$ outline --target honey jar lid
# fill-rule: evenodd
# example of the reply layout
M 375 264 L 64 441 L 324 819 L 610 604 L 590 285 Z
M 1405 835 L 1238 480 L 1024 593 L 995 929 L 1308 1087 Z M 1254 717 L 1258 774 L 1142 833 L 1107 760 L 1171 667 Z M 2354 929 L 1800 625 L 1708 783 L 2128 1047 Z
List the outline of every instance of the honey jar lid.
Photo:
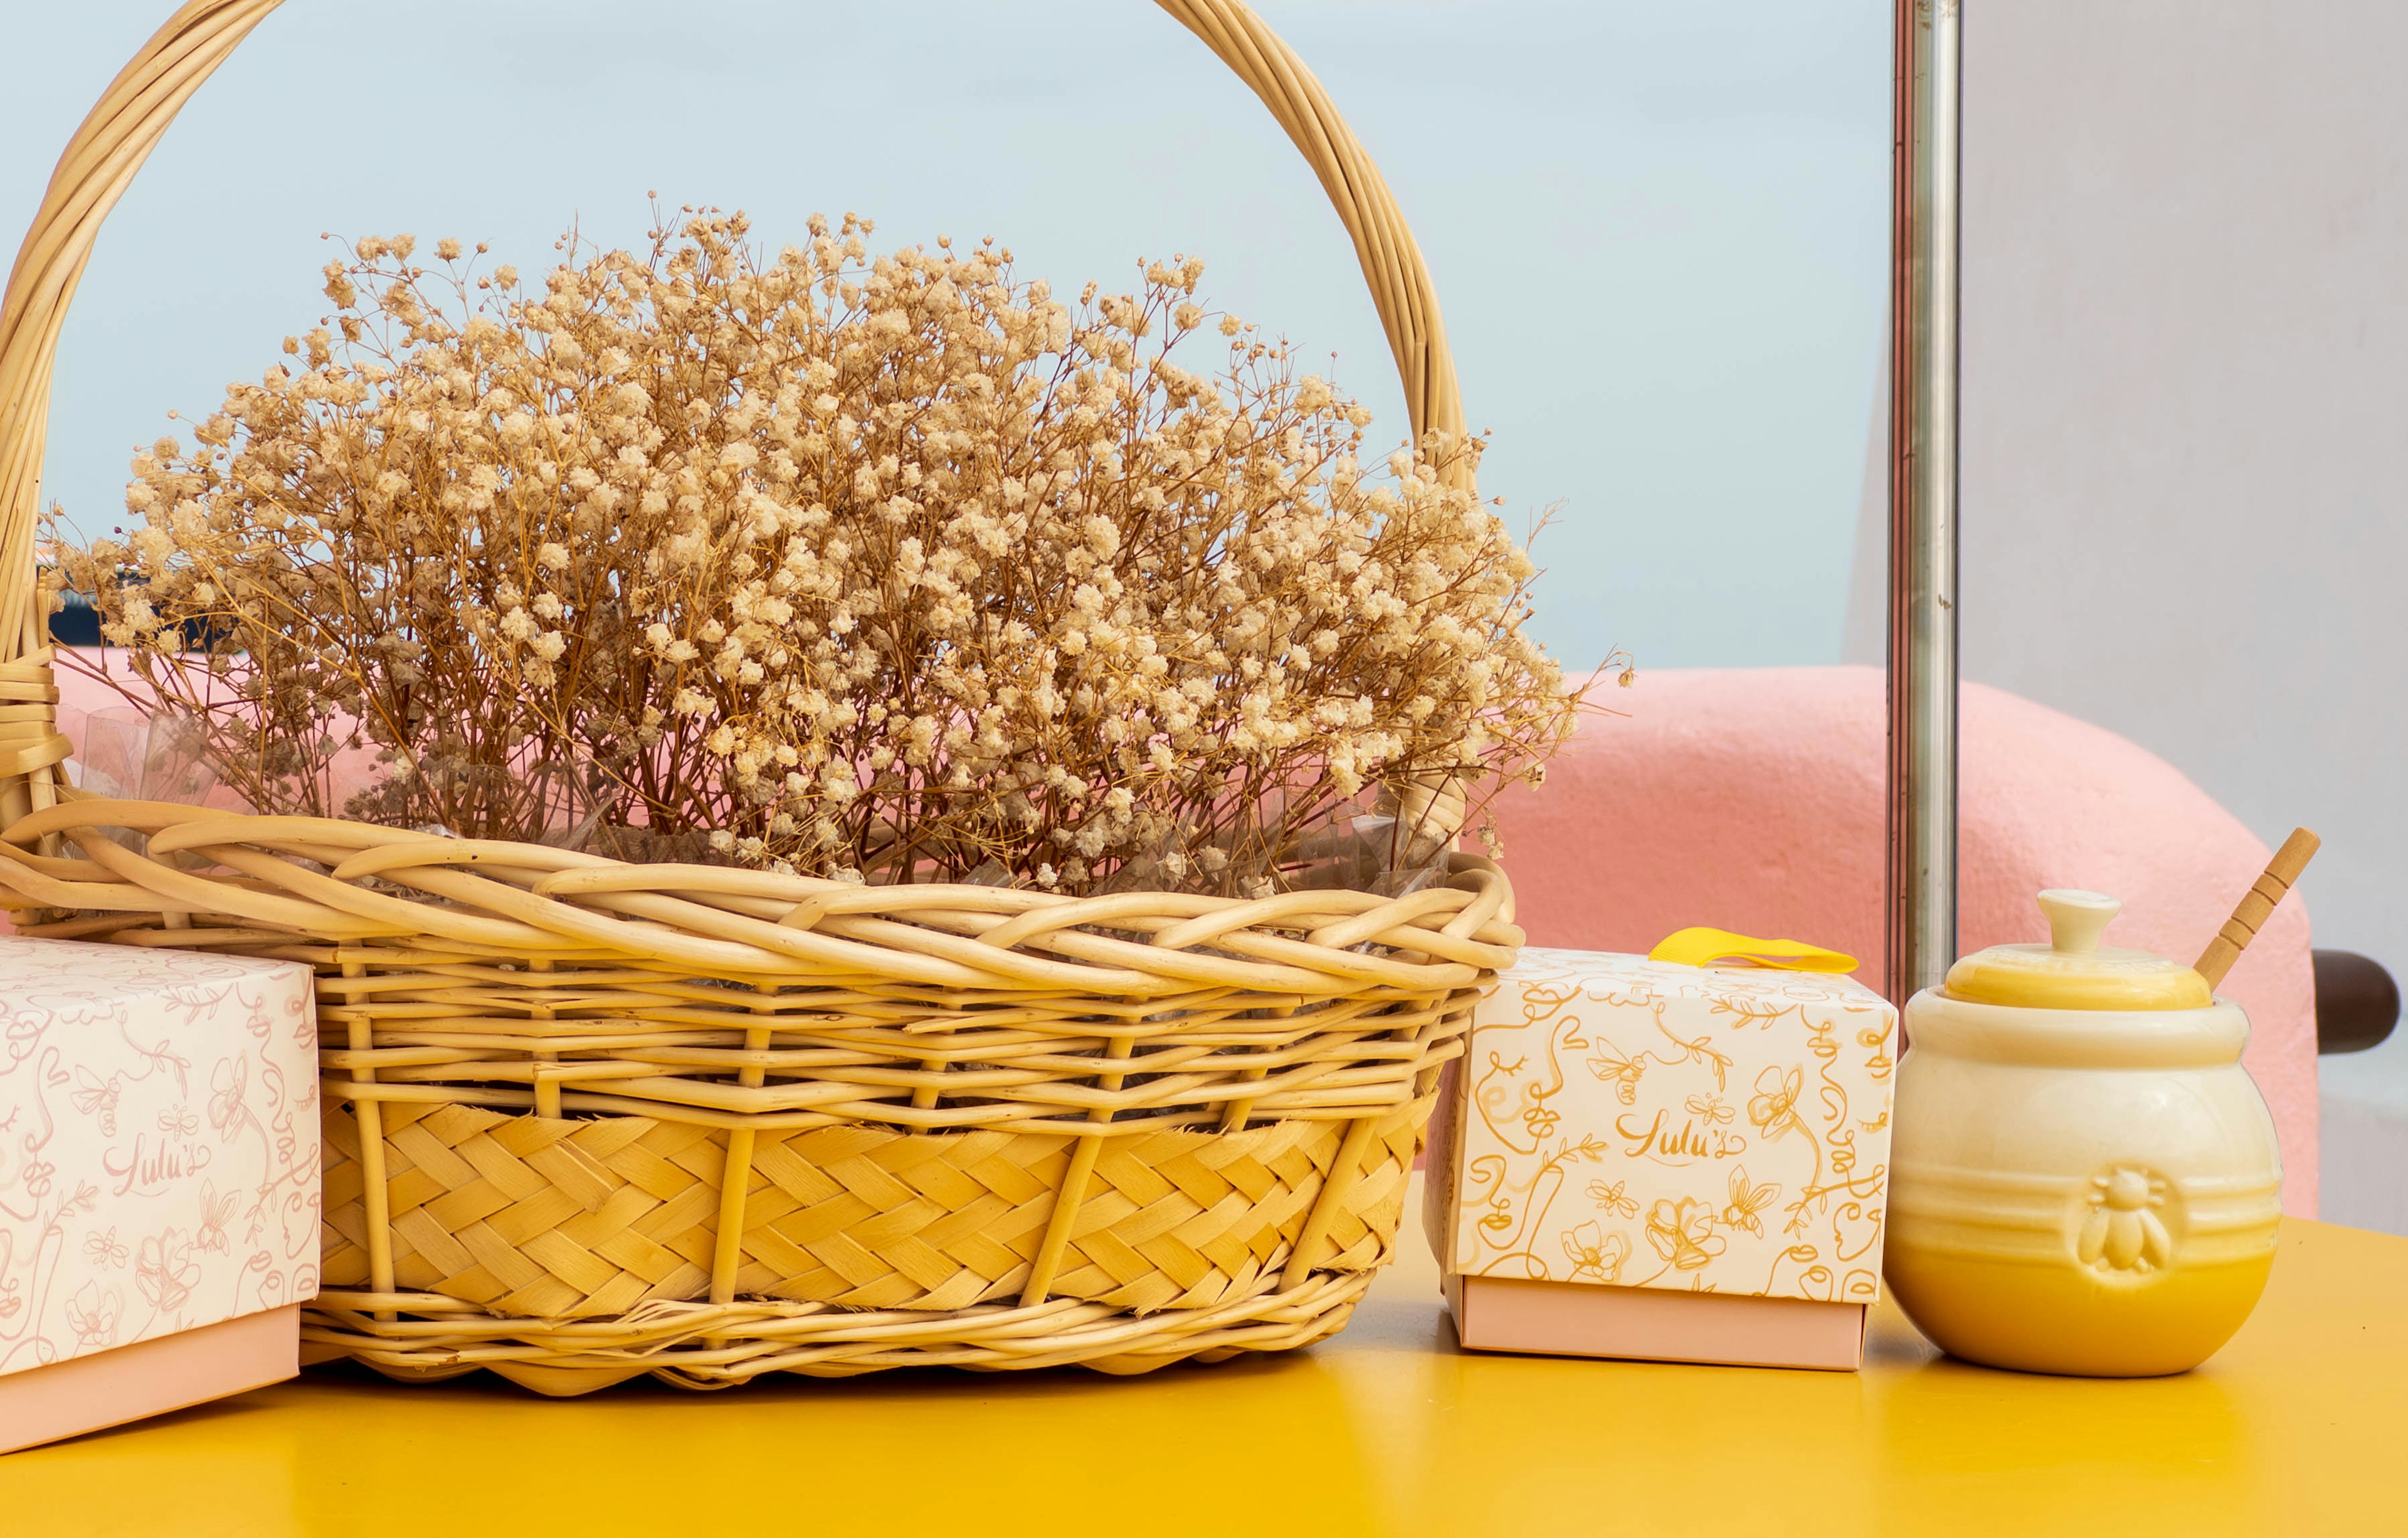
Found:
M 1959 960 L 1950 968 L 1941 990 L 1946 997 L 1965 1002 L 2022 1007 L 2094 1010 L 2166 1010 L 2203 1008 L 2214 1003 L 2209 984 L 2192 967 L 2143 951 L 2100 947 L 2101 933 L 2122 906 L 2119 900 L 2091 891 L 2057 888 L 2038 893 L 2038 902 L 2052 929 L 2051 944 L 2001 944 Z

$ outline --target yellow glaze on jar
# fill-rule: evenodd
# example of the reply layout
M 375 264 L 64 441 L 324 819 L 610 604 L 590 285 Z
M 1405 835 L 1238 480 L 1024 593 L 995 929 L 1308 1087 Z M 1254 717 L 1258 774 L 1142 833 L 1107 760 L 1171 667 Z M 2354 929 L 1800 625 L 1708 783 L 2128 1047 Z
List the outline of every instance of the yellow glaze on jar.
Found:
M 2091 893 L 2050 891 L 2041 898 L 2057 937 L 2052 947 L 1997 947 L 1958 963 L 1942 988 L 1919 993 L 1906 1008 L 1908 1048 L 1899 1064 L 1885 1275 L 1902 1308 L 1938 1346 L 1969 1360 L 2031 1371 L 2122 1377 L 2183 1372 L 2214 1354 L 2249 1316 L 2271 1271 L 2280 1211 L 2280 1166 L 2272 1118 L 2239 1060 L 2249 1028 L 2239 1006 L 2214 998 L 2192 969 L 2131 952 L 2099 952 L 2096 940 L 2118 904 Z M 2130 1000 L 2109 1007 L 2071 1007 L 2056 1001 Z

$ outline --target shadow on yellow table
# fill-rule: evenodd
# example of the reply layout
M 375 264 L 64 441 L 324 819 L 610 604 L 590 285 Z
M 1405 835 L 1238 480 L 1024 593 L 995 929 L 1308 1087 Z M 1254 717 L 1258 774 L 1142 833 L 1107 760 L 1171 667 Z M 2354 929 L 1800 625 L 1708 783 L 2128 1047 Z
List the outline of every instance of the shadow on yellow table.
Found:
M 1885 1304 L 1863 1374 L 1722 1369 L 1460 1354 L 1437 1302 L 1435 1273 L 1416 1237 L 1341 1338 L 1312 1352 L 1115 1381 L 1074 1371 L 1017 1377 L 939 1374 L 779 1382 L 708 1396 L 636 1384 L 578 1401 L 544 1401 L 493 1379 L 414 1388 L 335 1371 L 158 1420 L 0 1460 L 0 1530 L 11 1534 L 284 1535 L 960 1533 L 1540 1535 L 1690 1533 L 2310 1532 L 2378 1530 L 2398 1518 L 2399 1437 L 2408 1425 L 2408 1240 L 2294 1220 L 2263 1304 L 2241 1335 L 2203 1369 L 2178 1378 L 2102 1383 L 1998 1374 L 1940 1359 Z

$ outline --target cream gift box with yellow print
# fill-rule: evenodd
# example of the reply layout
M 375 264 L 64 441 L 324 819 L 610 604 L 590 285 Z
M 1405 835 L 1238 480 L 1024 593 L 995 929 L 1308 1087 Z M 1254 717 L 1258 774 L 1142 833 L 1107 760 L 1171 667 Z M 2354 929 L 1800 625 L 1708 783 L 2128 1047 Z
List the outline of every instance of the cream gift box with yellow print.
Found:
M 1865 1311 L 1878 1295 L 1898 1017 L 1892 1005 L 1848 976 L 1742 963 L 1702 966 L 1627 955 L 1527 948 L 1483 1004 L 1433 1126 L 1426 1221 L 1464 1345 L 1476 1347 L 1666 1360 L 1850 1368 L 1860 1363 Z M 1790 942 L 1745 942 L 1796 964 L 1855 964 Z

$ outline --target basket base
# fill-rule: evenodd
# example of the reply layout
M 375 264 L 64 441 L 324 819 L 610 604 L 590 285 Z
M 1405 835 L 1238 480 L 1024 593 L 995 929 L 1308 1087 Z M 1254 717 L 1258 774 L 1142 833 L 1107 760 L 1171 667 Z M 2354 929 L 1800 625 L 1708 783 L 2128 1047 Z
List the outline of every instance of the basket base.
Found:
M 1276 1275 L 1265 1275 L 1251 1293 L 1209 1307 L 1137 1315 L 1103 1304 L 1062 1299 L 1033 1306 L 988 1305 L 944 1313 L 866 1312 L 770 1300 L 741 1300 L 729 1303 L 653 1303 L 618 1317 L 567 1321 L 497 1317 L 458 1300 L 430 1294 L 324 1292 L 302 1318 L 303 1364 L 353 1359 L 399 1382 L 437 1382 L 486 1369 L 542 1395 L 571 1398 L 648 1374 L 676 1387 L 701 1390 L 729 1388 L 772 1373 L 839 1378 L 896 1368 L 940 1366 L 980 1371 L 1022 1371 L 1071 1365 L 1115 1374 L 1141 1374 L 1182 1360 L 1219 1361 L 1246 1352 L 1292 1350 L 1333 1336 L 1348 1323 L 1372 1273 L 1315 1273 L 1293 1289 L 1276 1290 Z

